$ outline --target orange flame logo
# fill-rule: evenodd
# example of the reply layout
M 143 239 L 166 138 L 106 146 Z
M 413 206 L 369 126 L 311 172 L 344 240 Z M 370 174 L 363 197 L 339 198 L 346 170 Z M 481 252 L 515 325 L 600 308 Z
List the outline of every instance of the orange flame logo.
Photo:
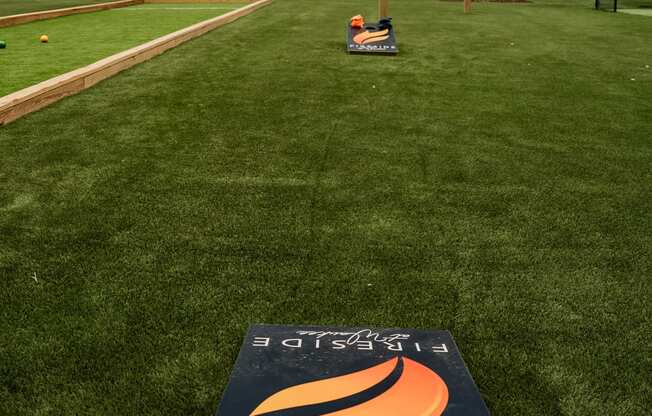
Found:
M 323 416 L 396 416 L 440 416 L 447 406 L 449 394 L 447 386 L 440 376 L 426 366 L 405 357 L 401 358 L 397 357 L 367 369 L 341 376 L 307 383 L 287 388 L 274 394 L 262 402 L 249 416 L 256 416 L 306 406 L 322 404 L 348 398 L 378 386 L 389 379 L 402 366 L 402 370 L 397 380 L 387 389 L 375 397 L 344 409 L 319 414 Z
M 374 32 L 365 31 L 360 33 L 353 37 L 353 41 L 358 44 L 361 45 L 378 42 L 385 40 L 389 38 L 389 32 L 388 28 L 383 30 Z

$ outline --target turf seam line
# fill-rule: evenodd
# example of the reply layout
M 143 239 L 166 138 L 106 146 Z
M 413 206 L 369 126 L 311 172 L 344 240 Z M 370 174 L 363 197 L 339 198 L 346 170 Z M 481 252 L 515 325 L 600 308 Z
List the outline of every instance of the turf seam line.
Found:
M 122 52 L 118 53 L 89 65 L 58 76 L 10 94 L 0 98 L 0 126 L 8 123 L 53 103 L 65 97 L 82 91 L 120 72 L 140 63 L 148 60 L 166 51 L 224 25 L 232 22 L 272 3 L 272 0 L 260 0 L 235 10 L 184 28 Z

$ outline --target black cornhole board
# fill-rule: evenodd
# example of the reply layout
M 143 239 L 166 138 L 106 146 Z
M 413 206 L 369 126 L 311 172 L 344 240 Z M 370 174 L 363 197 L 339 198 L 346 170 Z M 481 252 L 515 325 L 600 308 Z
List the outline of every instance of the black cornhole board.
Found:
M 297 416 L 344 415 L 403 416 L 487 416 L 489 413 L 449 331 L 421 331 L 417 330 L 261 325 L 253 325 L 248 331 L 216 415 L 221 416 Z M 309 389 L 305 384 L 318 381 Z
M 389 37 L 385 40 L 362 45 L 357 44 L 352 39 L 358 34 L 367 30 L 363 28 L 353 28 L 348 24 L 347 35 L 347 51 L 350 53 L 362 53 L 383 54 L 396 55 L 399 51 L 396 41 L 395 33 L 393 28 L 390 28 L 389 33 Z

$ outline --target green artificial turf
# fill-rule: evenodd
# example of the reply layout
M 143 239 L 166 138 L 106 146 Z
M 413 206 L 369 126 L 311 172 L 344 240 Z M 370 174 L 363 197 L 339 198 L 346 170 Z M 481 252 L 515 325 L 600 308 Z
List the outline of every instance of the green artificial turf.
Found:
M 450 329 L 493 415 L 647 415 L 652 405 L 651 255 L 652 251 L 652 28 L 649 18 L 593 11 L 591 4 L 574 1 L 519 4 L 475 4 L 472 15 L 463 15 L 461 3 L 416 0 L 391 2 L 401 53 L 398 57 L 350 56 L 344 52 L 344 24 L 352 14 L 374 15 L 375 0 L 276 0 L 273 5 L 0 129 L 0 415 L 69 414 L 210 415 L 216 409 L 247 327 L 253 323 L 349 325 Z
M 0 0 L 0 16 L 4 16 L 18 14 L 69 7 L 108 2 L 110 0 Z
M 148 4 L 46 20 L 0 29 L 0 40 L 7 41 L 7 48 L 0 50 L 0 97 L 50 78 L 95 62 L 101 59 L 198 22 L 220 15 L 245 4 Z M 46 44 L 39 43 L 39 39 L 42 34 L 48 34 L 50 42 Z

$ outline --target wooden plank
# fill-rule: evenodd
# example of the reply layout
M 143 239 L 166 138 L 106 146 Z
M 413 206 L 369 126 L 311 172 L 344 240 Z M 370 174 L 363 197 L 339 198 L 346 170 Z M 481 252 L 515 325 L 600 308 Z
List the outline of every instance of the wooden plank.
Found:
M 6 124 L 19 118 L 26 114 L 36 111 L 61 99 L 69 95 L 75 94 L 84 89 L 84 79 L 76 79 L 52 89 L 46 94 L 38 95 L 29 100 L 21 101 L 16 102 L 13 106 L 0 110 L 0 126 Z
M 84 6 L 78 6 L 67 8 L 48 10 L 0 17 L 0 27 L 7 27 L 39 20 L 42 20 L 82 13 L 86 13 L 112 9 L 131 6 L 144 3 L 144 0 L 121 0 L 113 2 L 95 4 Z
M 178 45 L 254 12 L 260 8 L 271 4 L 273 0 L 260 0 L 243 7 L 222 15 L 196 24 L 119 53 L 96 62 L 90 65 L 56 77 L 0 98 L 0 126 L 70 95 L 74 94 L 139 63 L 152 58 Z
M 389 12 L 388 5 L 389 0 L 379 0 L 379 20 L 381 19 L 389 16 Z
M 464 0 L 464 12 L 466 13 L 470 13 L 472 9 L 472 0 Z

